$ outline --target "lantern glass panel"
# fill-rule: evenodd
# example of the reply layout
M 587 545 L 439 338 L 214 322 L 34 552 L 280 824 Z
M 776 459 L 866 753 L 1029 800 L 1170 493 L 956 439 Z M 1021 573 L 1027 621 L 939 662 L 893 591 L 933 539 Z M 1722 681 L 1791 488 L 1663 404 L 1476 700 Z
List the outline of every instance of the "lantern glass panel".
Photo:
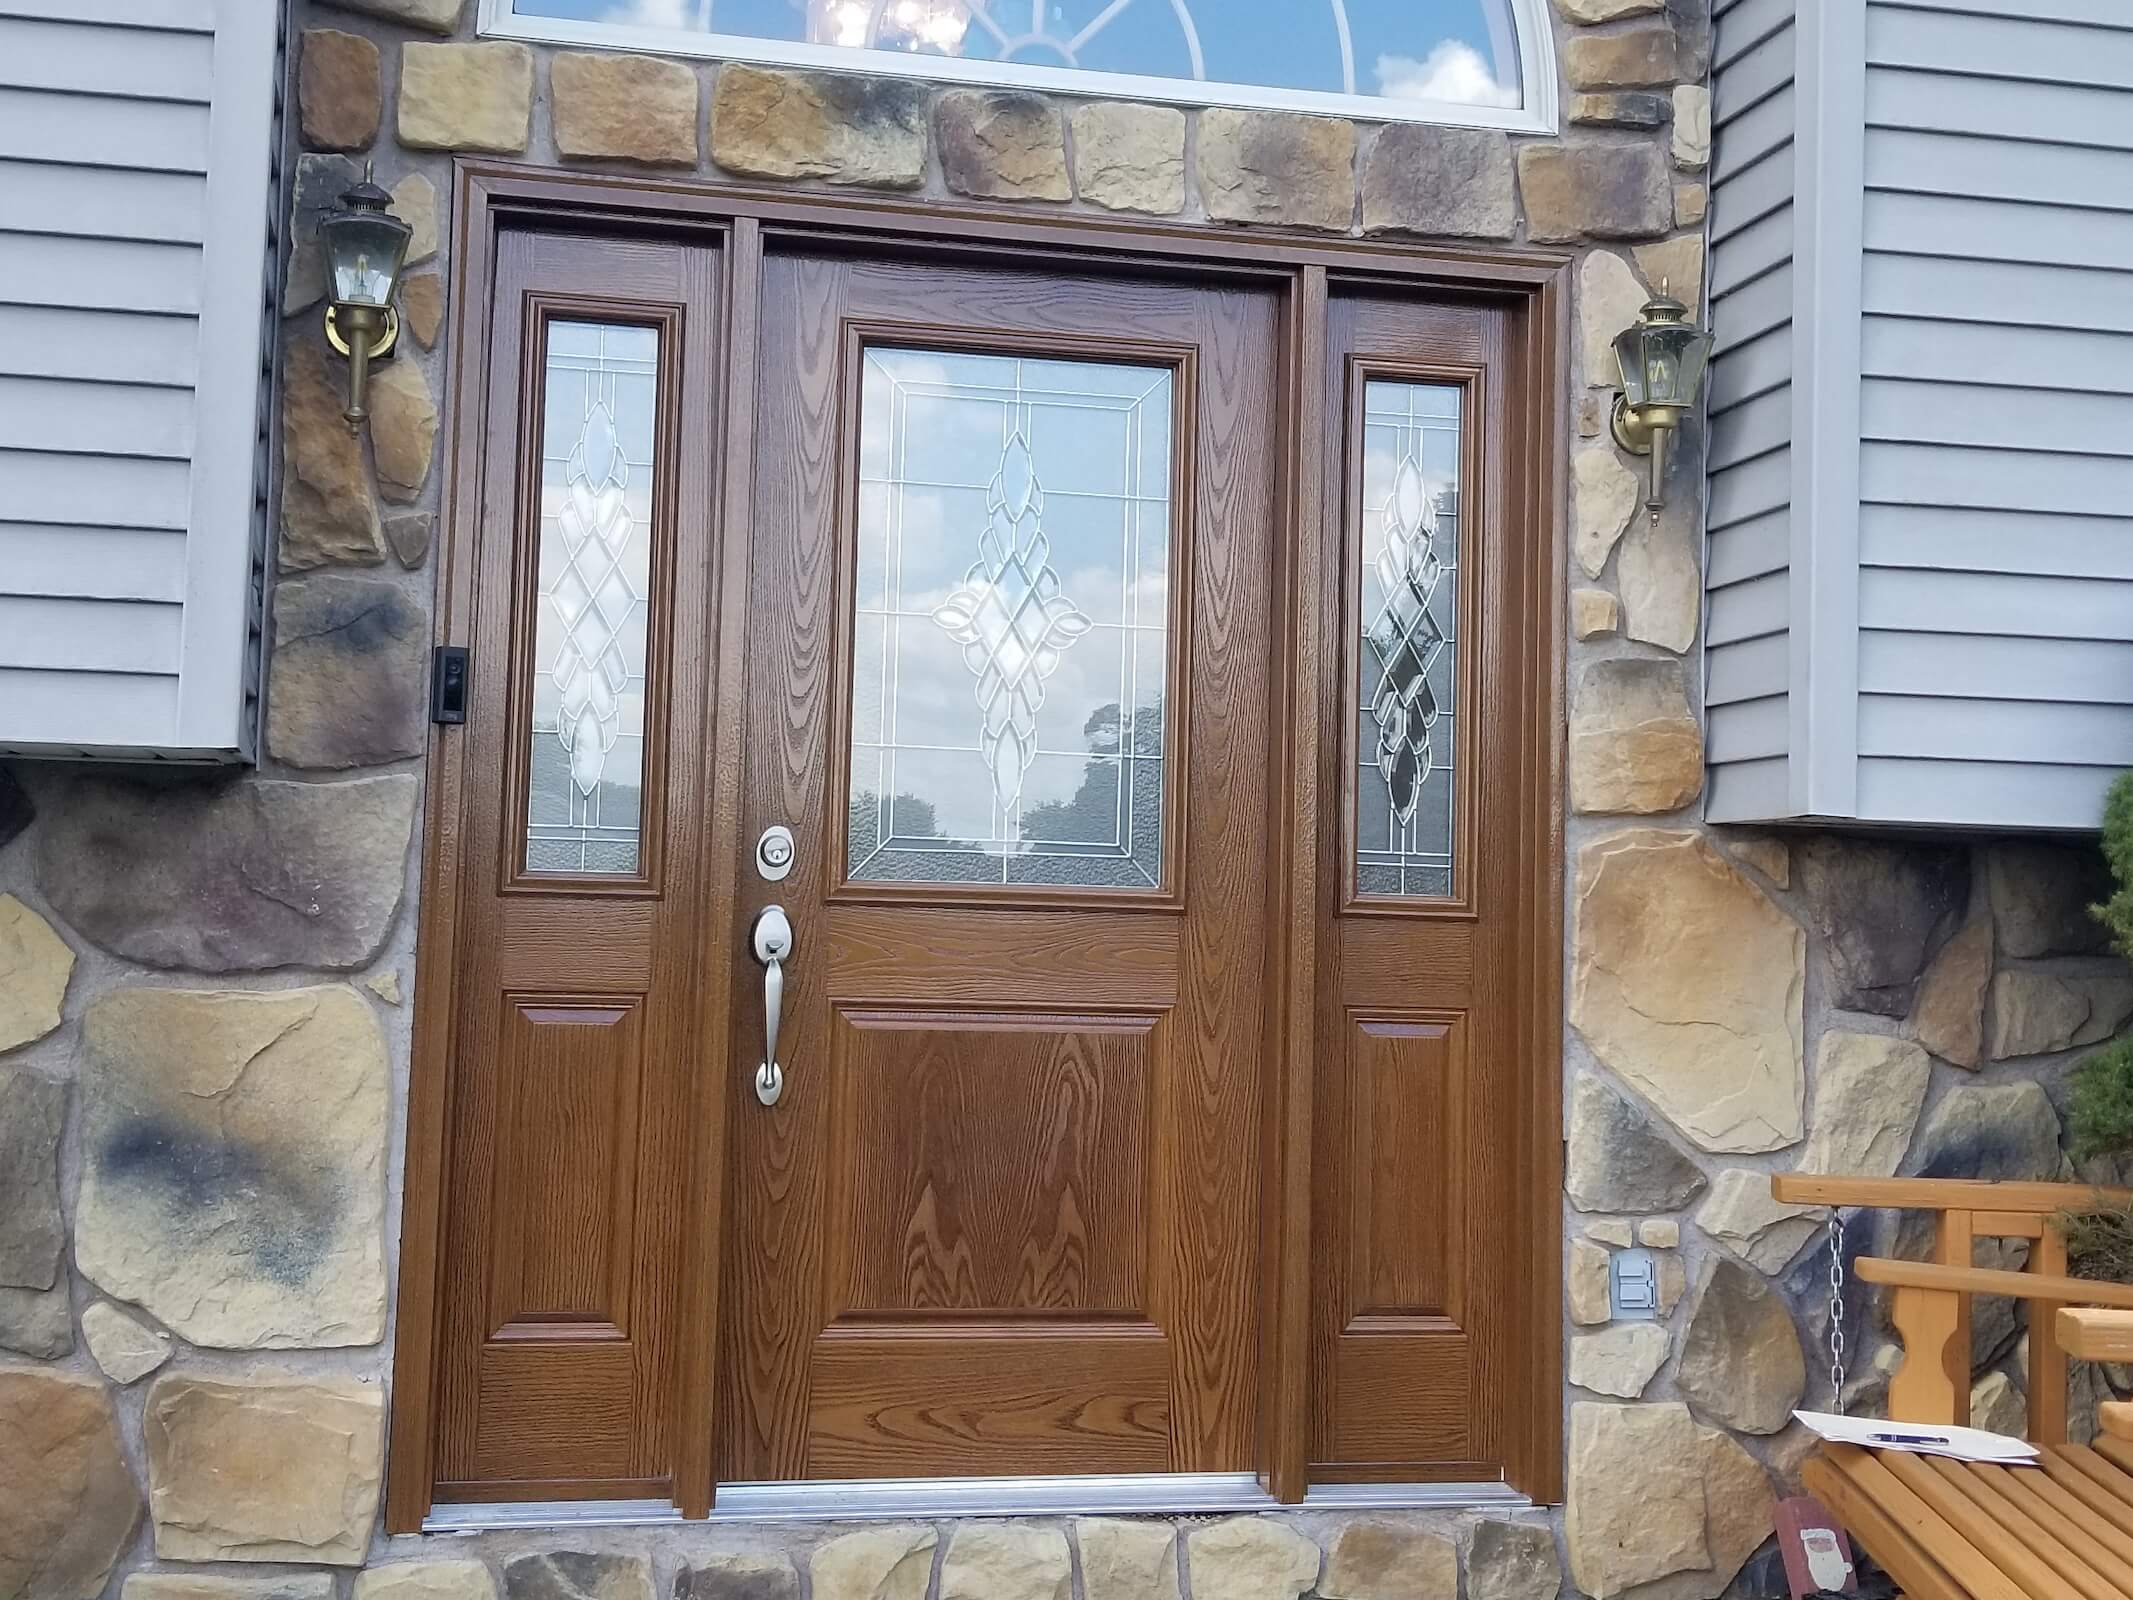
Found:
M 1645 342 L 1649 330 L 1641 324 L 1625 331 L 1616 337 L 1614 345 L 1625 403 L 1633 409 L 1640 408 L 1648 403 L 1649 392 Z
M 410 228 L 399 219 L 384 214 L 360 213 L 329 217 L 320 224 L 337 303 L 382 308 L 388 306 L 410 239 Z

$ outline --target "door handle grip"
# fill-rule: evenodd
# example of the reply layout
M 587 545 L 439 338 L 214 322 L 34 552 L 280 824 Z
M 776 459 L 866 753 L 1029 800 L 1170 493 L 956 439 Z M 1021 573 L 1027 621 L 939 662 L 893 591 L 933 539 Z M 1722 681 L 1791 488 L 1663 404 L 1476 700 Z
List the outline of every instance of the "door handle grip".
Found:
M 781 907 L 774 905 L 765 907 L 754 923 L 752 939 L 753 953 L 764 968 L 765 1052 L 753 1079 L 758 1102 L 767 1107 L 778 1104 L 784 1084 L 784 1073 L 777 1051 L 781 1020 L 784 985 L 783 963 L 792 953 L 793 937 L 789 920 Z

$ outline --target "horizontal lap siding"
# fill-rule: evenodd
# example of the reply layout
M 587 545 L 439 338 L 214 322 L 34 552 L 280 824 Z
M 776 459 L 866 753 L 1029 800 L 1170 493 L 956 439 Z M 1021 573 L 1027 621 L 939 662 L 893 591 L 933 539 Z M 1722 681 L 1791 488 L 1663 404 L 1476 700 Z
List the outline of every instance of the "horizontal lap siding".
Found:
M 1868 8 L 1862 276 L 1859 789 L 1860 813 L 1881 821 L 2092 828 L 2105 784 L 2133 761 L 2133 10 L 2118 0 L 2027 0 L 1983 6 L 1964 0 L 1878 0 Z
M 1713 77 L 1714 154 L 1711 171 L 1710 314 L 1715 337 L 1710 386 L 1706 664 L 1708 804 L 1712 817 L 1781 815 L 1788 807 L 1790 740 L 1788 620 L 1790 580 L 1794 341 L 1794 0 L 1735 0 L 1718 8 Z
M 202 566 L 243 521 L 226 463 L 253 450 L 255 392 L 235 414 L 209 375 L 257 328 L 270 231 L 275 10 L 246 0 L 0 0 L 0 329 L 0 749 L 174 749 L 187 744 L 191 652 L 225 632 L 226 615 L 188 617 L 188 603 L 227 585 L 240 592 L 236 643 L 243 644 L 242 581 L 225 557 L 211 578 Z M 253 252 L 248 274 L 222 274 L 210 259 L 221 238 Z M 238 721 L 209 745 L 243 746 Z M 232 51 L 230 30 L 256 37 Z

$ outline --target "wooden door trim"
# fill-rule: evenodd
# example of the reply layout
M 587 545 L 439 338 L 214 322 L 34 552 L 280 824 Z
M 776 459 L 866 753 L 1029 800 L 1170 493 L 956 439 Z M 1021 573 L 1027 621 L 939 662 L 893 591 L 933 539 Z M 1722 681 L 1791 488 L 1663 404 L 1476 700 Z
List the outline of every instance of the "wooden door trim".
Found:
M 1323 949 L 1316 929 L 1329 884 L 1316 853 L 1284 842 L 1323 817 L 1322 736 L 1307 740 L 1302 701 L 1317 701 L 1338 629 L 1339 588 L 1324 579 L 1313 543 L 1322 497 L 1312 360 L 1324 361 L 1323 309 L 1341 284 L 1401 284 L 1497 299 L 1515 314 L 1511 425 L 1504 447 L 1522 494 L 1504 508 L 1510 548 L 1528 552 L 1521 572 L 1525 782 L 1517 819 L 1521 848 L 1521 1048 L 1529 1113 L 1519 1134 L 1529 1265 L 1520 1367 L 1533 1397 L 1507 1476 L 1536 1501 L 1559 1501 L 1562 1492 L 1561 1181 L 1565 524 L 1568 410 L 1560 369 L 1567 340 L 1569 252 L 1528 248 L 1451 249 L 1268 230 L 1247 236 L 1195 226 L 870 196 L 821 195 L 460 159 L 455 163 L 451 289 L 445 347 L 452 401 L 442 488 L 434 640 L 443 645 L 471 642 L 475 540 L 483 494 L 489 297 L 471 292 L 491 277 L 499 232 L 511 224 L 708 235 L 725 246 L 727 394 L 751 385 L 761 253 L 772 241 L 1083 270 L 1128 269 L 1277 284 L 1285 294 L 1284 387 L 1292 425 L 1279 479 L 1282 493 L 1279 725 L 1269 976 L 1263 1279 L 1262 1480 L 1283 1501 L 1302 1498 L 1307 1458 L 1311 1056 Z M 428 746 L 385 1517 L 388 1532 L 418 1531 L 434 1499 L 443 1223 L 453 1094 L 453 994 L 469 783 L 463 736 L 433 725 Z M 710 1507 L 718 1263 L 722 1258 L 727 1026 L 725 985 L 706 984 L 701 1007 L 702 1096 L 694 1135 L 699 1174 L 686 1223 L 691 1254 L 712 1264 L 686 1298 L 677 1498 L 685 1516 Z M 705 771 L 705 926 L 726 926 L 738 892 L 729 835 L 738 818 L 741 776 L 736 753 L 715 731 L 738 714 L 743 680 L 740 629 L 721 630 Z M 745 593 L 746 542 L 723 534 L 744 525 L 754 449 L 749 407 L 725 406 L 714 562 L 720 606 Z

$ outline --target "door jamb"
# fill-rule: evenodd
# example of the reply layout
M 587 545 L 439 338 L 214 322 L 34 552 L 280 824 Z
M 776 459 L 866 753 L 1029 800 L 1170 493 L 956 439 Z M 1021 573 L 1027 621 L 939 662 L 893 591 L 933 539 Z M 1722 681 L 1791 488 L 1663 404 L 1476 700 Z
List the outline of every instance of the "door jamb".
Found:
M 766 244 L 794 237 L 896 253 L 1251 280 L 1283 292 L 1284 429 L 1279 590 L 1289 601 L 1277 623 L 1279 761 L 1269 867 L 1286 904 L 1268 942 L 1269 1011 L 1262 1123 L 1263 1376 L 1260 1479 L 1280 1501 L 1298 1502 L 1306 1491 L 1311 1103 L 1320 885 L 1313 850 L 1292 845 L 1317 828 L 1320 680 L 1338 624 L 1338 590 L 1302 555 L 1316 545 L 1322 404 L 1303 375 L 1324 359 L 1324 313 L 1331 290 L 1345 282 L 1398 283 L 1500 300 L 1516 313 L 1515 379 L 1526 398 L 1506 444 L 1526 492 L 1506 510 L 1527 553 L 1520 657 L 1527 675 L 1526 794 L 1518 819 L 1524 861 L 1520 1041 L 1530 1103 L 1518 1150 L 1533 1303 L 1522 1323 L 1533 1403 L 1506 1476 L 1537 1502 L 1562 1498 L 1561 1336 L 1561 1086 L 1566 402 L 1559 376 L 1567 339 L 1569 254 L 1528 248 L 1450 249 L 1273 231 L 1241 235 L 1198 226 L 865 196 L 821 195 L 460 159 L 454 165 L 454 234 L 446 357 L 452 412 L 441 499 L 435 643 L 466 645 L 473 629 L 473 540 L 456 532 L 479 524 L 487 304 L 497 233 L 509 223 L 718 235 L 725 251 L 724 367 L 729 394 L 753 382 L 757 288 Z M 429 738 L 385 1514 L 388 1532 L 417 1532 L 433 1499 L 438 1317 L 453 1085 L 451 1047 L 464 818 L 471 791 L 462 738 L 434 724 Z M 681 1310 L 681 1413 L 674 1496 L 683 1517 L 705 1516 L 712 1502 L 718 1270 L 699 1272 Z M 698 1175 L 684 1240 L 698 1260 L 722 1261 L 727 1025 L 725 986 L 706 984 L 699 1021 Z M 737 714 L 743 664 L 739 629 L 719 635 L 707 784 L 712 803 L 704 926 L 731 924 L 740 782 L 736 743 L 715 736 L 721 719 Z M 722 535 L 745 522 L 754 451 L 748 407 L 723 405 L 714 547 L 721 615 L 745 584 L 746 543 Z

